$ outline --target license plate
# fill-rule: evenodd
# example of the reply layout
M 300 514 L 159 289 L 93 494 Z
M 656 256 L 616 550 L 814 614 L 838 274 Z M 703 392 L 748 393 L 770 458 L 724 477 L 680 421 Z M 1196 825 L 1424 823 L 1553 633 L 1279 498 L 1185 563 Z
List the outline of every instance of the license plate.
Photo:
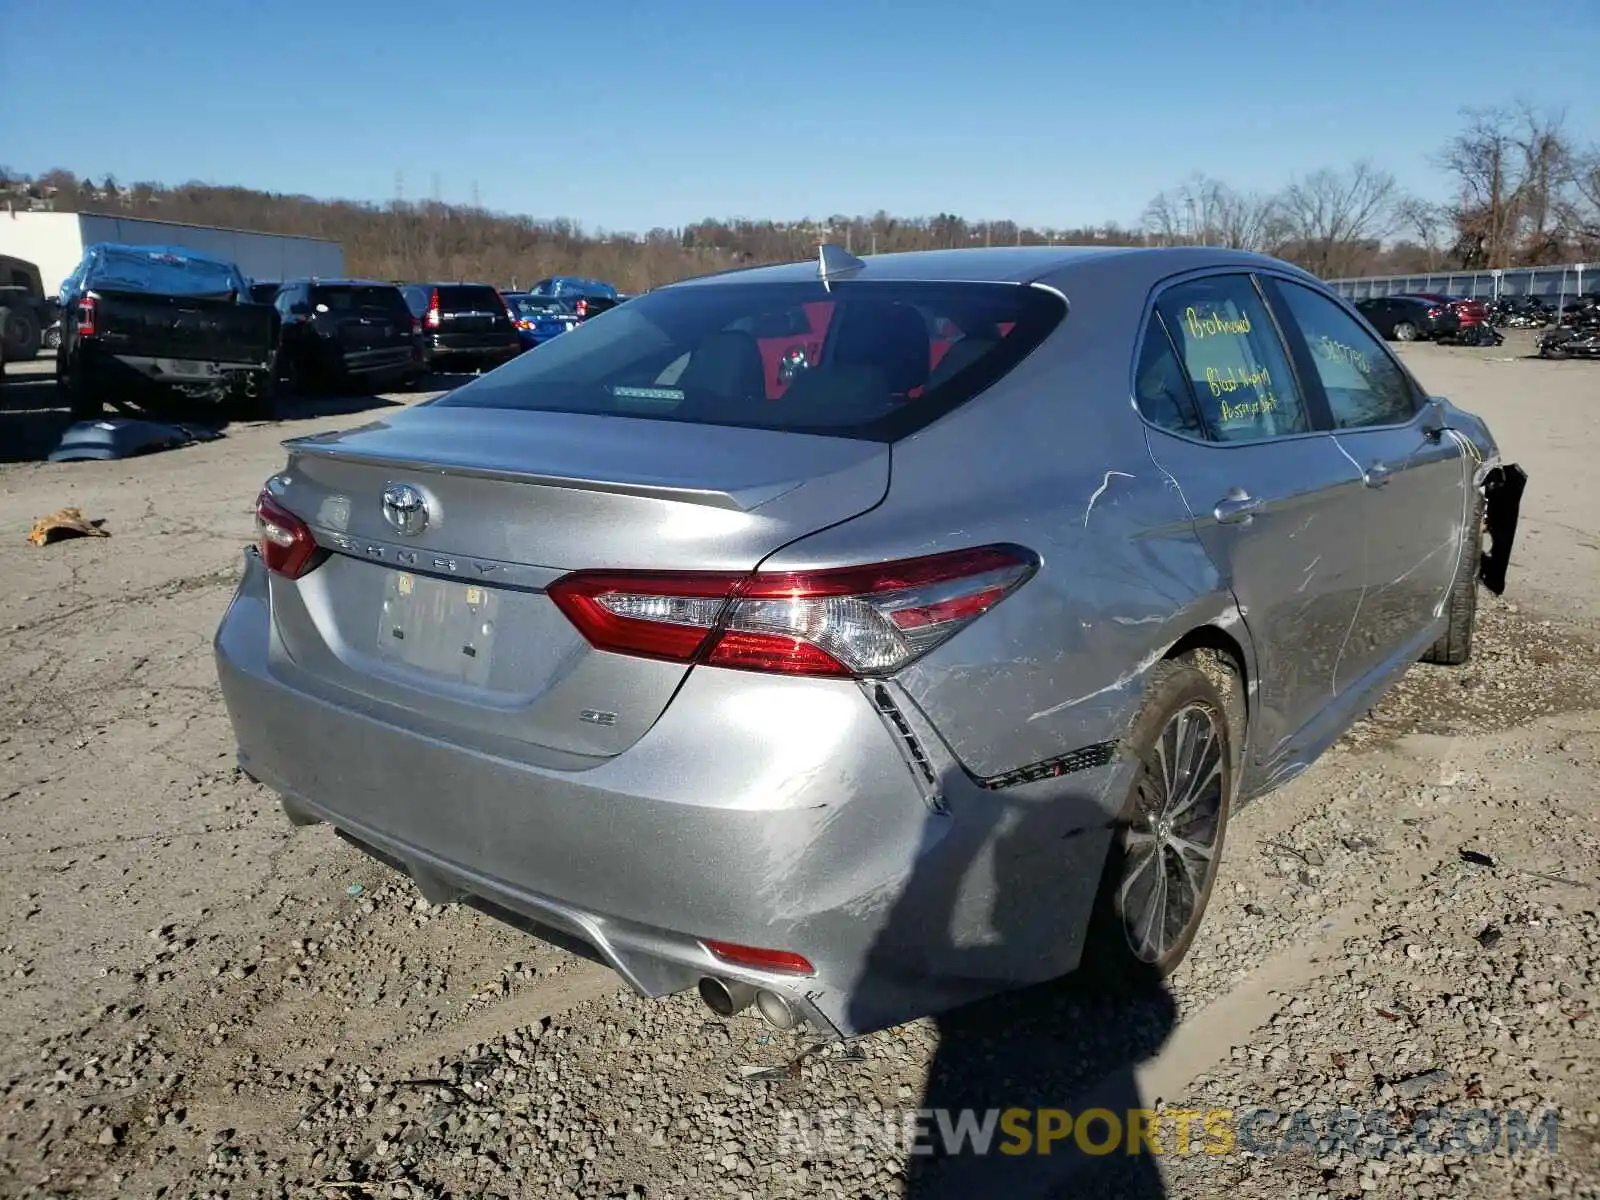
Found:
M 156 366 L 165 374 L 193 377 L 215 375 L 217 371 L 215 364 L 192 360 L 157 360 Z
M 498 596 L 491 588 L 393 570 L 386 579 L 376 649 L 382 657 L 433 676 L 469 684 L 484 685 L 488 682 L 498 615 Z

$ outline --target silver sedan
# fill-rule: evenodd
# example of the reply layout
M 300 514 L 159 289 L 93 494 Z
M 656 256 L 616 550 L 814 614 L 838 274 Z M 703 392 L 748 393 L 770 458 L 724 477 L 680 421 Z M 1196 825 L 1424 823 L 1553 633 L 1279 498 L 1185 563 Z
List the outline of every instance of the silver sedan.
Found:
M 258 499 L 259 538 L 214 644 L 243 771 L 277 791 L 295 823 L 323 823 L 410 876 L 432 901 L 463 900 L 606 962 L 645 996 L 697 987 L 711 1008 L 838 1036 L 862 1033 L 1092 965 L 1134 977 L 1169 973 L 1195 938 L 1219 867 L 1230 810 L 1301 772 L 1417 660 L 1456 664 L 1469 656 L 1478 584 L 1502 588 L 1525 475 L 1502 461 L 1484 423 L 1423 389 L 1360 316 L 1313 277 L 1273 259 L 1210 249 L 1023 248 L 854 257 L 827 245 L 815 261 L 698 278 L 644 294 L 445 396 L 345 432 L 296 440 Z

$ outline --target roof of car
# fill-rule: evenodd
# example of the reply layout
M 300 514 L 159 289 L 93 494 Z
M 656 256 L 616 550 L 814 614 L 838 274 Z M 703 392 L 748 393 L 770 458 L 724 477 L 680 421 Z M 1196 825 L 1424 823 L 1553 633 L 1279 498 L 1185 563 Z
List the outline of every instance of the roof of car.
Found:
M 1252 253 L 1203 246 L 1147 247 L 1066 245 L 1058 246 L 985 247 L 904 252 L 863 256 L 864 269 L 847 277 L 853 280 L 1032 283 L 1088 263 L 1101 263 L 1114 258 L 1125 258 L 1131 267 L 1148 271 L 1152 278 L 1210 266 L 1272 267 L 1304 274 L 1283 261 Z M 734 269 L 681 281 L 671 287 L 699 286 L 724 282 L 778 283 L 816 280 L 818 268 L 816 257 L 799 262 Z
M 280 286 L 288 286 L 292 284 L 310 284 L 316 286 L 335 286 L 394 287 L 398 286 L 390 282 L 360 278 L 334 278 L 312 277 L 284 281 Z

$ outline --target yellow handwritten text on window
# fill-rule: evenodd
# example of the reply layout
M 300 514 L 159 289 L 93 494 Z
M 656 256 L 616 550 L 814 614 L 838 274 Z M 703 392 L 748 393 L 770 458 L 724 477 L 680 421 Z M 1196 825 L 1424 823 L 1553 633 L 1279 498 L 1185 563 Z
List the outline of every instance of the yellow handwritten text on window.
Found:
M 1315 343 L 1316 354 L 1326 361 L 1338 365 L 1346 365 L 1352 367 L 1365 377 L 1370 377 L 1371 365 L 1367 355 L 1358 349 L 1325 336 L 1321 336 Z
M 1270 390 L 1272 383 L 1269 370 L 1262 368 L 1252 371 L 1237 371 L 1230 365 L 1225 373 L 1213 367 L 1208 367 L 1205 373 L 1212 395 L 1219 397 L 1246 388 L 1259 392 L 1264 392 Z
M 1235 319 L 1228 319 L 1214 312 L 1201 313 L 1193 305 L 1185 309 L 1184 320 L 1189 334 L 1196 339 L 1222 335 L 1243 335 L 1251 332 L 1251 326 L 1248 315 L 1242 313 Z
M 1264 393 L 1251 400 L 1244 400 L 1234 405 L 1223 399 L 1220 406 L 1220 417 L 1223 422 L 1243 421 L 1273 413 L 1279 408 L 1278 402 L 1272 393 Z

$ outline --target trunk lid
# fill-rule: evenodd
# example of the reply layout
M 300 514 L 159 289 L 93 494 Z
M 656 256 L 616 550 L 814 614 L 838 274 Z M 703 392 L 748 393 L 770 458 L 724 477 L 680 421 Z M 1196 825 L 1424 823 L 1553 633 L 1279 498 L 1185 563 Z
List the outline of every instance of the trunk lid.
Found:
M 272 578 L 274 619 L 288 657 L 315 683 L 408 712 L 412 723 L 490 752 L 553 765 L 573 765 L 620 753 L 642 736 L 667 707 L 688 667 L 593 650 L 544 592 L 547 585 L 573 569 L 747 570 L 793 539 L 864 512 L 882 500 L 889 478 L 889 445 L 865 440 L 593 415 L 420 406 L 361 429 L 289 442 L 290 462 L 272 486 L 281 502 L 307 522 L 330 558 L 298 581 Z M 385 516 L 384 491 L 405 485 L 427 506 L 426 522 L 403 533 Z
M 262 364 L 268 359 L 274 338 L 274 311 L 270 306 L 198 297 L 160 295 L 140 292 L 95 288 L 97 339 L 114 355 Z

